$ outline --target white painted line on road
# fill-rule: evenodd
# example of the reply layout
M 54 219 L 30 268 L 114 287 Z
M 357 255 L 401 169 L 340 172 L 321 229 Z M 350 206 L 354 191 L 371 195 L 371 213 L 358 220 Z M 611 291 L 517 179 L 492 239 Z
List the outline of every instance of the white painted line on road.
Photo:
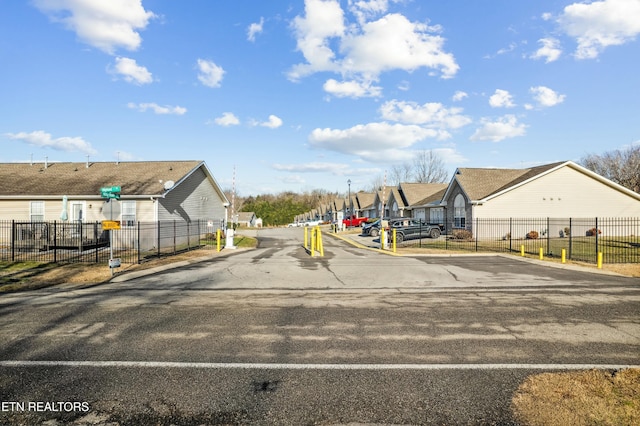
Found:
M 499 370 L 503 369 L 520 370 L 575 370 L 640 368 L 640 365 L 608 364 L 508 364 L 504 363 L 488 364 L 299 364 L 277 363 L 217 363 L 195 362 L 164 362 L 142 361 L 34 361 L 6 360 L 0 362 L 0 367 L 11 367 L 15 368 L 28 367 L 84 367 L 97 368 L 110 367 L 133 368 L 183 368 L 206 369 L 249 369 L 272 370 Z

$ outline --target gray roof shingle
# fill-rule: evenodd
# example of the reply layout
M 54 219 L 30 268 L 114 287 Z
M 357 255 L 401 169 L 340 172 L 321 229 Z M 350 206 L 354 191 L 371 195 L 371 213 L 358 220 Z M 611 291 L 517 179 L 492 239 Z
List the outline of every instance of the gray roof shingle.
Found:
M 202 164 L 202 161 L 151 161 L 149 162 L 98 162 L 88 163 L 49 163 L 47 167 L 40 163 L 0 163 L 0 196 L 41 196 L 56 195 L 85 196 L 100 195 L 100 188 L 108 186 L 121 186 L 121 195 L 162 195 L 165 191 L 163 184 L 169 180 L 177 183 Z

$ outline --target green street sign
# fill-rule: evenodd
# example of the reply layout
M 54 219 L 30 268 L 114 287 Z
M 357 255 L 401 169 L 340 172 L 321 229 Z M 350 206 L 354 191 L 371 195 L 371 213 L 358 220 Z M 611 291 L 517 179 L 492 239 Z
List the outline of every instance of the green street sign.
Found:
M 113 186 L 109 187 L 103 187 L 100 189 L 101 193 L 117 192 L 121 192 L 121 187 L 119 186 Z
M 119 193 L 107 192 L 101 192 L 101 196 L 102 198 L 113 199 L 120 199 L 120 195 Z

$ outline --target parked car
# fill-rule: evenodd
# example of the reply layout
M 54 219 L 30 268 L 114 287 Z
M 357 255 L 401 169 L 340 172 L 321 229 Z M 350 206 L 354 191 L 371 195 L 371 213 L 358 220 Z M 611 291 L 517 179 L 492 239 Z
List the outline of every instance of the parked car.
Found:
M 342 223 L 347 227 L 358 227 L 362 226 L 367 222 L 368 218 L 366 217 L 358 217 L 354 215 L 353 215 L 343 219 Z
M 396 233 L 396 242 L 400 243 L 406 240 L 414 238 L 429 237 L 434 239 L 439 238 L 442 232 L 439 224 L 431 224 L 425 223 L 418 219 L 408 218 L 391 219 L 386 230 L 391 231 L 395 229 Z
M 380 220 L 379 219 L 373 222 L 368 222 L 362 225 L 362 227 L 361 234 L 366 236 L 369 235 L 373 237 L 375 237 L 379 235 L 380 224 Z
M 309 226 L 316 226 L 320 225 L 322 221 L 318 220 L 309 220 L 311 221 L 306 221 L 302 226 L 306 227 Z

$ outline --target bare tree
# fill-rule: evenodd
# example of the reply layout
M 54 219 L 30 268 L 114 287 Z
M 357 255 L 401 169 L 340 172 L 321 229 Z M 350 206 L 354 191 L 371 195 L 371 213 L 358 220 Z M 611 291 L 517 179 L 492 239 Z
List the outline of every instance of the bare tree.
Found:
M 637 144 L 621 150 L 608 151 L 601 155 L 593 154 L 588 155 L 581 160 L 583 166 L 633 191 L 640 193 L 640 144 Z
M 389 172 L 389 184 L 395 186 L 402 182 L 406 182 L 412 180 L 414 172 L 412 163 L 406 162 L 400 165 L 396 165 L 392 166 Z
M 441 157 L 432 150 L 425 150 L 418 152 L 413 161 L 413 173 L 414 181 L 418 183 L 446 183 L 448 175 Z

